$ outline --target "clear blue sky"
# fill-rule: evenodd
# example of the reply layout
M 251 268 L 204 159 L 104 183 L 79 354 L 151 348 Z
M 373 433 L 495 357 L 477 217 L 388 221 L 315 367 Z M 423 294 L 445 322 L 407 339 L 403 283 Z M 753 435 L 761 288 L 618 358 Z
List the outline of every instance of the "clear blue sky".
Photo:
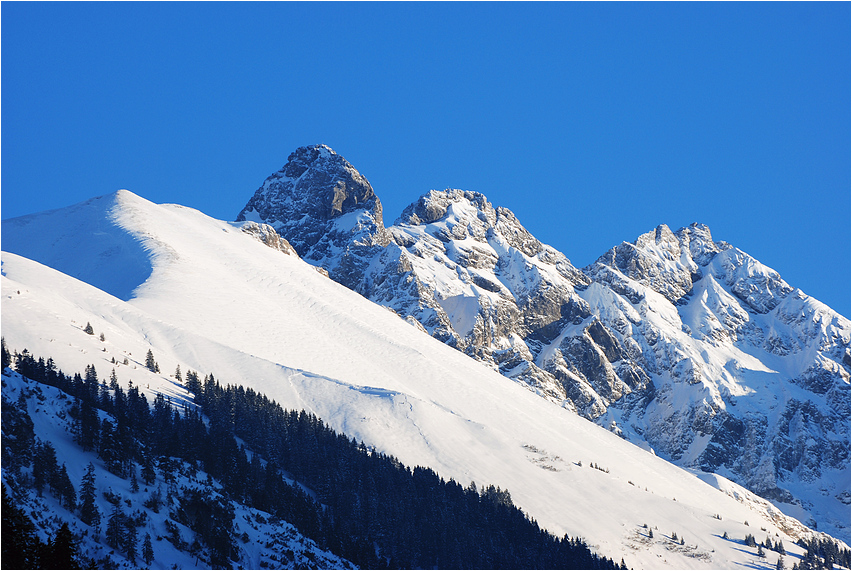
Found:
M 615 245 L 664 223 L 675 229 L 695 221 L 709 224 L 715 239 L 726 240 L 779 271 L 788 282 L 850 317 L 850 3 L 241 3 L 58 3 L 2 2 L 2 219 L 54 208 L 126 188 L 152 201 L 181 203 L 221 219 L 232 220 L 265 178 L 285 164 L 288 154 L 298 146 L 323 142 L 344 156 L 369 179 L 385 206 L 386 224 L 428 189 L 452 187 L 482 191 L 495 204 L 511 208 L 534 235 L 564 252 L 578 266 L 584 266 Z

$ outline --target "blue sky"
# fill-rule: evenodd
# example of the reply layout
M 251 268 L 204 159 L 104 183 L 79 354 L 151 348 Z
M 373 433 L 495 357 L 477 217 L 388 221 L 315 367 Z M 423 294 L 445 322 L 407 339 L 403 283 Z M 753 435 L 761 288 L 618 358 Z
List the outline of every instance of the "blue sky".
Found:
M 612 247 L 664 223 L 675 229 L 695 221 L 708 224 L 716 240 L 726 240 L 779 271 L 785 280 L 850 317 L 850 3 L 831 3 L 290 3 L 69 3 L 2 2 L 2 218 L 65 206 L 124 187 L 152 201 L 181 203 L 221 219 L 233 219 L 266 177 L 281 167 L 295 147 L 323 142 L 342 154 L 369 179 L 384 205 L 387 224 L 428 189 L 452 187 L 481 191 L 495 204 L 510 208 L 536 237 L 562 251 L 580 268 Z

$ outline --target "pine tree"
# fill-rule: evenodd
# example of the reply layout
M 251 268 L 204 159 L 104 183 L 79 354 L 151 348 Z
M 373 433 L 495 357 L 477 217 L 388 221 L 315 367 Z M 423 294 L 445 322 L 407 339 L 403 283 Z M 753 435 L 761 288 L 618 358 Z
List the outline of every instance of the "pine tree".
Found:
M 122 471 L 122 455 L 117 430 L 109 420 L 104 419 L 101 426 L 100 441 L 100 448 L 99 453 L 109 471 L 117 475 L 121 475 Z
M 77 427 L 75 436 L 77 441 L 84 450 L 96 450 L 100 442 L 100 423 L 98 414 L 96 409 L 88 399 L 83 399 L 80 404 L 80 411 L 76 425 Z
M 54 492 L 56 482 L 55 475 L 58 469 L 55 450 L 50 442 L 39 442 L 36 446 L 33 462 L 33 478 L 34 486 L 39 494 L 46 483 Z
M 146 361 L 145 365 L 148 370 L 152 372 L 159 373 L 159 367 L 155 360 L 151 349 L 149 349 L 146 355 Z
M 137 531 L 132 522 L 125 521 L 126 527 L 123 539 L 123 547 L 125 555 L 131 562 L 135 562 L 137 554 Z
M 93 328 L 89 322 L 88 321 L 84 329 L 84 332 L 90 335 L 94 335 L 94 331 Z
M 84 394 L 80 397 L 95 402 L 99 394 L 99 382 L 97 372 L 95 367 L 92 363 L 91 365 L 86 366 L 84 374 Z
M 136 473 L 136 468 L 133 464 L 130 469 L 131 475 L 131 492 L 135 493 L 139 491 L 139 487 L 137 478 Z
M 124 522 L 125 516 L 118 503 L 114 507 L 112 512 L 108 520 L 105 536 L 108 545 L 118 550 L 123 543 L 124 537 Z
M 11 355 L 8 349 L 5 341 L 5 337 L 0 337 L 0 350 L 2 353 L 2 369 L 8 368 L 11 364 Z
M 777 562 L 776 567 L 776 569 L 780 570 L 785 568 L 784 559 L 783 555 L 780 555 Z
M 45 569 L 80 569 L 77 561 L 78 549 L 77 540 L 68 527 L 68 523 L 63 523 L 53 539 L 48 544 L 40 566 Z
M 76 493 L 68 475 L 64 462 L 61 467 L 57 472 L 56 482 L 57 488 L 57 494 L 61 502 L 68 510 L 73 511 L 76 509 Z
M 186 373 L 186 388 L 189 392 L 195 396 L 195 401 L 199 402 L 202 395 L 202 386 L 200 380 L 199 382 L 198 374 L 190 370 Z
M 145 560 L 146 565 L 150 566 L 154 558 L 154 553 L 150 534 L 146 533 L 142 548 L 142 555 L 144 562 Z
M 142 470 L 141 475 L 143 480 L 146 485 L 150 485 L 154 482 L 156 478 L 156 474 L 152 458 L 150 452 L 143 453 L 142 462 Z
M 31 465 L 36 449 L 35 442 L 34 424 L 28 412 L 27 401 L 24 391 L 21 391 L 15 404 L 10 406 L 7 400 L 3 399 L 3 436 L 2 459 L 4 468 L 12 468 L 15 472 L 19 468 Z
M 94 528 L 96 532 L 100 525 L 101 515 L 95 502 L 96 493 L 95 478 L 95 468 L 90 461 L 81 482 L 79 507 L 80 511 L 80 519 L 86 524 Z
M 765 558 L 765 553 L 762 545 L 758 545 L 757 556 L 763 558 Z
M 36 569 L 39 565 L 39 555 L 43 550 L 43 545 L 36 532 L 36 527 L 26 515 L 24 511 L 13 504 L 7 492 L 5 484 L 2 484 L 2 530 L 0 530 L 0 541 L 2 541 L 2 568 L 7 569 Z
M 183 382 L 181 371 L 179 364 L 176 366 L 175 375 L 174 373 L 175 379 L 179 382 Z

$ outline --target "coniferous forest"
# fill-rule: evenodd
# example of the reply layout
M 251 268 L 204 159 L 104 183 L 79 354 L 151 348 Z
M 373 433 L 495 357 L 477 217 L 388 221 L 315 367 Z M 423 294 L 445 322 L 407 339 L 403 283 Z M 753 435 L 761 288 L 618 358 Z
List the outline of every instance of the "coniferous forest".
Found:
M 207 550 L 211 568 L 235 567 L 234 502 L 261 510 L 292 524 L 321 547 L 363 568 L 435 568 L 596 569 L 619 568 L 612 560 L 592 553 L 581 538 L 555 537 L 513 505 L 509 492 L 496 487 L 446 481 L 428 467 L 409 467 L 329 428 L 317 417 L 304 411 L 286 410 L 263 395 L 241 386 L 220 384 L 211 374 L 203 377 L 193 371 L 175 375 L 194 396 L 194 402 L 177 407 L 159 393 L 151 404 L 137 386 L 121 387 L 113 374 L 102 380 L 93 366 L 69 377 L 57 369 L 51 359 L 36 358 L 25 351 L 11 355 L 3 343 L 3 363 L 33 381 L 56 387 L 74 399 L 70 410 L 76 443 L 84 450 L 97 452 L 107 470 L 136 484 L 138 466 L 142 484 L 152 483 L 158 471 L 168 482 L 183 465 L 206 473 L 221 485 L 222 495 L 206 495 L 193 488 L 178 489 L 171 518 L 195 531 L 196 541 Z M 25 402 L 10 402 L 3 396 L 3 465 L 9 479 L 26 470 L 31 485 L 48 490 L 87 524 L 102 525 L 106 539 L 132 559 L 152 560 L 151 538 L 136 538 L 132 516 L 120 513 L 102 514 L 92 505 L 94 473 L 92 464 L 78 489 L 69 481 L 64 466 L 58 466 L 52 444 L 35 438 Z M 4 488 L 3 527 L 3 568 L 13 561 L 18 568 L 50 568 L 58 556 L 85 567 L 95 564 L 91 561 L 77 561 L 73 537 L 57 533 L 52 545 L 62 541 L 62 550 L 40 550 L 27 517 L 15 509 Z M 15 550 L 27 557 L 14 559 L 6 556 Z M 152 506 L 166 504 L 152 495 Z

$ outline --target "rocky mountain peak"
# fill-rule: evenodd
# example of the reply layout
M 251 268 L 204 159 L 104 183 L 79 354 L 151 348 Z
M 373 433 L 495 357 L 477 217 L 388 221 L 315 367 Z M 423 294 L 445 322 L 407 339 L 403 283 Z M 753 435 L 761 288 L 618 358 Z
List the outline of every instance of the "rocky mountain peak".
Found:
M 695 262 L 701 266 L 705 266 L 720 252 L 731 248 L 730 244 L 724 241 L 714 242 L 708 225 L 697 223 L 692 223 L 688 227 L 682 228 L 676 233 L 681 245 L 689 251 L 690 256 Z
M 290 154 L 286 165 L 268 177 L 237 216 L 237 221 L 250 221 L 268 224 L 293 247 L 299 256 L 317 266 L 324 268 L 338 281 L 352 288 L 361 277 L 361 272 L 352 270 L 351 257 L 364 258 L 372 255 L 374 249 L 386 246 L 391 241 L 383 223 L 382 206 L 369 181 L 344 158 L 326 145 L 315 145 L 298 148 Z
M 650 287 L 674 303 L 690 292 L 695 282 L 703 277 L 707 267 L 719 253 L 730 250 L 731 246 L 725 242 L 714 242 L 708 225 L 694 223 L 673 233 L 665 223 L 640 236 L 633 242 L 625 242 L 611 249 L 585 270 L 591 275 L 600 277 L 607 274 L 606 282 L 626 278 Z M 610 275 L 612 270 L 616 270 L 622 277 Z
M 382 225 L 380 203 L 366 179 L 330 148 L 320 145 L 296 149 L 283 169 L 269 177 L 239 216 L 269 223 L 307 262 L 327 270 L 329 277 L 390 309 L 421 330 L 527 386 L 540 395 L 684 466 L 713 471 L 721 468 L 758 493 L 786 502 L 815 497 L 799 483 L 818 477 L 819 469 L 836 470 L 848 464 L 848 431 L 833 432 L 849 423 L 849 322 L 786 284 L 776 272 L 724 241 L 715 241 L 707 225 L 695 223 L 675 231 L 663 224 L 613 248 L 581 272 L 562 253 L 536 239 L 509 209 L 493 205 L 482 193 L 455 189 L 431 190 L 409 205 L 389 229 Z M 843 520 L 837 514 L 848 509 L 848 485 L 834 487 L 838 505 L 812 512 L 822 522 Z M 768 400 L 762 396 L 772 391 L 785 398 Z M 849 524 L 838 524 L 845 534 Z
M 494 208 L 484 195 L 478 192 L 455 189 L 447 189 L 442 191 L 432 190 L 420 197 L 417 201 L 406 207 L 395 223 L 415 225 L 434 223 L 448 216 L 463 217 L 471 217 L 492 225 L 496 222 L 496 212 Z M 450 209 L 454 205 L 459 205 L 459 207 Z
M 325 222 L 355 211 L 363 210 L 369 212 L 379 226 L 383 225 L 381 204 L 367 179 L 362 175 L 344 158 L 326 145 L 314 145 L 296 149 L 288 158 L 287 164 L 267 179 L 237 217 L 237 221 L 250 220 L 266 222 L 276 227 L 293 221 L 293 214 L 306 215 L 317 222 Z

